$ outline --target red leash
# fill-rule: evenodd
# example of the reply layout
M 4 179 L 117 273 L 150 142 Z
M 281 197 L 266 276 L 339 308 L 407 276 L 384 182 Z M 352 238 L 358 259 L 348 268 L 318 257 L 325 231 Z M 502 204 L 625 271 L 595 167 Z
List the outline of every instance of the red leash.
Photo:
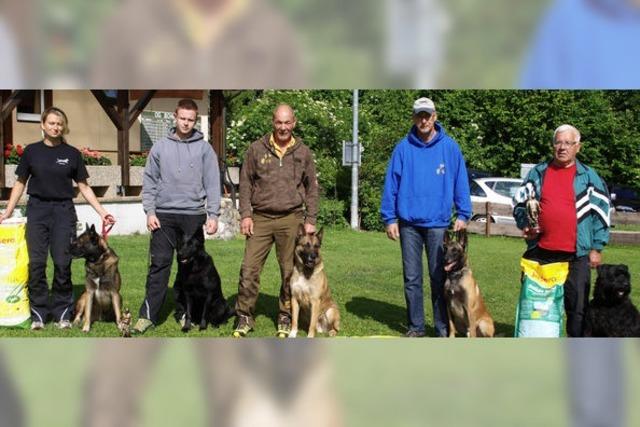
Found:
M 115 224 L 115 223 L 108 224 L 104 222 L 102 224 L 102 238 L 106 241 L 107 241 L 109 233 Z M 113 220 L 113 216 L 109 215 L 105 217 L 110 219 Z

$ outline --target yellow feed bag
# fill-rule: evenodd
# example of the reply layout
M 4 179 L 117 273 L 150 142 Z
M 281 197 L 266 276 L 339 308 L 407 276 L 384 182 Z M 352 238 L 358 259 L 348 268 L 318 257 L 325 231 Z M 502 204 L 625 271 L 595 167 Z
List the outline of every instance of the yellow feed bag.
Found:
M 8 220 L 0 224 L 0 326 L 22 327 L 27 328 L 30 322 L 30 309 L 27 292 L 28 272 L 28 265 L 29 261 L 25 236 L 26 222 L 21 218 L 20 220 Z

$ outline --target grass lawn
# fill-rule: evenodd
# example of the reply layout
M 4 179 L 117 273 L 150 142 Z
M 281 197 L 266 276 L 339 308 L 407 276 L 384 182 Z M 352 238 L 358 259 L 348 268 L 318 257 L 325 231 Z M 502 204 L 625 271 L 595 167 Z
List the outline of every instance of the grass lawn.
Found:
M 340 308 L 342 318 L 340 336 L 401 336 L 406 330 L 406 313 L 402 282 L 402 271 L 399 244 L 388 240 L 383 233 L 365 232 L 328 228 L 325 233 L 323 252 L 325 266 L 334 297 Z M 483 294 L 488 308 L 496 323 L 497 333 L 507 337 L 513 335 L 515 309 L 519 293 L 519 260 L 525 245 L 519 238 L 487 237 L 472 235 L 470 239 L 470 262 Z M 149 236 L 141 236 L 113 237 L 108 241 L 120 257 L 120 268 L 122 276 L 124 306 L 130 308 L 136 320 L 138 309 L 144 297 L 144 288 L 147 269 Z M 262 287 L 257 306 L 256 327 L 251 336 L 274 336 L 280 273 L 272 250 L 262 275 Z M 230 241 L 207 241 L 207 250 L 213 256 L 222 279 L 224 293 L 233 305 L 236 296 L 238 277 L 245 241 L 237 239 Z M 610 263 L 624 263 L 629 265 L 634 286 L 632 298 L 640 306 L 640 263 L 637 246 L 611 246 L 604 251 L 604 261 Z M 158 326 L 144 336 L 167 337 L 184 337 L 173 317 L 173 294 L 170 288 Z M 45 330 L 37 333 L 26 330 L 0 328 L 0 336 L 13 337 L 85 337 L 79 328 L 63 331 L 58 330 L 51 324 L 47 324 Z M 230 320 L 225 326 L 200 332 L 194 329 L 187 335 L 192 337 L 215 336 L 229 337 L 234 323 Z M 74 291 L 77 297 L 83 289 L 84 260 L 75 260 L 73 264 Z M 115 324 L 95 322 L 89 336 L 118 336 Z M 428 333 L 433 334 L 431 307 L 427 283 L 425 302 Z M 52 278 L 52 268 L 49 262 L 48 278 Z M 174 265 L 171 284 L 176 270 Z

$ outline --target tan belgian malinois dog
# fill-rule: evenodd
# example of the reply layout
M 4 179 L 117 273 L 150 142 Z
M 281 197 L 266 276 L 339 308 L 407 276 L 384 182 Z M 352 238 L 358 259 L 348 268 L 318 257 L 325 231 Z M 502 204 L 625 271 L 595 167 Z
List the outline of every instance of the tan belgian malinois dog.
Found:
M 449 337 L 455 337 L 457 332 L 469 337 L 493 337 L 495 332 L 493 320 L 486 308 L 477 283 L 467 262 L 467 238 L 466 229 L 457 232 L 455 241 L 451 239 L 448 232 L 445 233 L 444 244 L 444 258 L 446 278 L 444 289 L 449 321 Z
M 340 322 L 340 314 L 337 304 L 333 301 L 324 269 L 324 265 L 320 253 L 323 235 L 323 229 L 316 233 L 308 234 L 304 231 L 304 226 L 300 225 L 297 236 L 294 254 L 294 269 L 291 279 L 292 330 L 288 337 L 296 337 L 300 321 L 308 325 L 308 337 L 314 337 L 316 333 L 327 333 L 331 336 L 335 336 L 339 332 Z
M 84 257 L 86 261 L 85 266 L 86 275 L 85 284 L 85 290 L 76 303 L 74 325 L 78 325 L 82 321 L 82 332 L 89 332 L 91 323 L 96 320 L 115 320 L 117 326 L 122 331 L 125 326 L 122 322 L 121 311 L 122 298 L 120 294 L 121 278 L 118 268 L 119 258 L 107 244 L 104 238 L 97 233 L 93 224 L 90 228 L 87 223 L 86 231 L 72 241 L 70 251 L 74 258 Z

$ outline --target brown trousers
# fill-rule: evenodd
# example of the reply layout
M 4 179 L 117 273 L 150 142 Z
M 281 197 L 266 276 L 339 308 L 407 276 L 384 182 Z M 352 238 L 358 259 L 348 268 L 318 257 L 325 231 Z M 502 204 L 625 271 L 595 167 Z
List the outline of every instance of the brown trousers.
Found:
M 303 222 L 303 216 L 301 212 L 295 212 L 279 218 L 271 218 L 255 213 L 253 217 L 254 225 L 254 234 L 246 239 L 245 252 L 240 274 L 238 293 L 236 304 L 236 310 L 238 314 L 248 316 L 253 327 L 255 309 L 259 291 L 260 281 L 260 275 L 271 248 L 275 242 L 277 258 L 281 275 L 281 283 L 279 299 L 279 312 L 278 319 L 285 316 L 291 318 L 291 302 L 290 281 L 293 270 L 293 262 L 296 237 L 299 225 Z

